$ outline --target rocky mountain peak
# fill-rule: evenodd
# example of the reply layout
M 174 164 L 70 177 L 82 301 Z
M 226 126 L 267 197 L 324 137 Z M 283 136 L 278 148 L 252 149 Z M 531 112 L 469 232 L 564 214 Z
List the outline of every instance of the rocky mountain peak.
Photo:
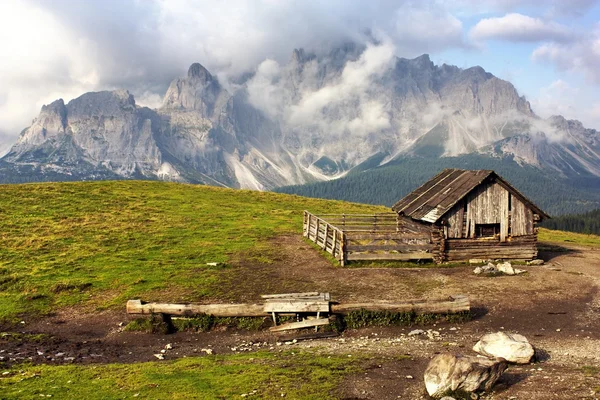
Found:
M 194 63 L 189 67 L 187 75 L 189 79 L 198 79 L 203 82 L 211 82 L 214 78 L 206 68 L 199 63 Z
M 49 104 L 42 106 L 39 118 L 55 118 L 59 121 L 63 128 L 66 126 L 67 120 L 67 110 L 63 99 L 59 99 Z
M 126 90 L 116 90 L 112 91 L 88 92 L 77 98 L 70 101 L 66 106 L 70 117 L 97 116 L 116 116 L 135 109 L 136 107 L 134 96 Z

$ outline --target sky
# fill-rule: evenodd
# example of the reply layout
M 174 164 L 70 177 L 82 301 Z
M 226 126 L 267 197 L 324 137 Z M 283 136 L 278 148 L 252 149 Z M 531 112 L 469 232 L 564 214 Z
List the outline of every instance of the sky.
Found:
M 570 119 L 579 119 L 588 127 L 600 130 L 600 0 L 380 0 L 226 0 L 1 0 L 0 5 L 0 151 L 10 145 L 38 114 L 41 106 L 59 98 L 68 101 L 88 91 L 126 89 L 135 95 L 138 104 L 157 108 L 171 80 L 184 74 L 191 63 L 200 62 L 225 84 L 244 73 L 254 72 L 266 58 L 285 64 L 295 47 L 320 53 L 347 41 L 365 42 L 367 32 L 372 32 L 392 43 L 395 55 L 411 59 L 427 52 L 436 64 L 446 63 L 465 68 L 478 65 L 497 76 L 510 81 L 530 101 L 535 112 L 543 118 L 559 113 Z

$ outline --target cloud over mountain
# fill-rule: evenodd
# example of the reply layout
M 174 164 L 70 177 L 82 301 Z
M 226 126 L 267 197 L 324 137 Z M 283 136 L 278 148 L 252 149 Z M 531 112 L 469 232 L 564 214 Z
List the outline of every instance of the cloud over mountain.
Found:
M 513 41 L 518 42 L 533 42 L 546 41 L 565 42 L 574 39 L 574 34 L 567 27 L 551 21 L 545 21 L 539 18 L 534 18 L 517 13 L 510 13 L 502 17 L 490 18 L 486 18 L 479 21 L 470 31 L 470 36 L 475 40 L 481 40 L 496 39 Z

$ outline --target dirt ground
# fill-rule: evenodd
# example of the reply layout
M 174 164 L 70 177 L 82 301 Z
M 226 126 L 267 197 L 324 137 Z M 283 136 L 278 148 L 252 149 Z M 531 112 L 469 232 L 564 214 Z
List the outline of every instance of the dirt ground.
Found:
M 422 380 L 424 370 L 431 357 L 445 351 L 473 355 L 472 346 L 482 334 L 501 330 L 524 334 L 536 348 L 538 362 L 524 366 L 511 366 L 492 392 L 483 397 L 490 399 L 600 399 L 600 375 L 585 374 L 584 366 L 600 367 L 600 249 L 549 246 L 539 254 L 547 263 L 542 266 L 522 266 L 528 272 L 520 276 L 476 277 L 469 266 L 446 268 L 336 268 L 300 237 L 292 236 L 281 237 L 276 263 L 263 264 L 241 257 L 234 262 L 223 284 L 223 292 L 244 293 L 231 299 L 237 301 L 257 301 L 260 294 L 305 291 L 330 292 L 336 301 L 386 300 L 416 298 L 439 298 L 454 294 L 468 294 L 476 316 L 473 321 L 460 324 L 441 323 L 424 327 L 388 327 L 347 330 L 340 337 L 287 343 L 269 332 L 249 332 L 219 329 L 204 333 L 181 332 L 165 335 L 125 332 L 122 327 L 129 321 L 123 310 L 83 315 L 73 311 L 65 311 L 38 321 L 27 321 L 15 327 L 0 327 L 5 336 L 0 338 L 0 362 L 9 365 L 25 361 L 50 364 L 79 363 L 135 362 L 156 360 L 155 355 L 169 343 L 173 347 L 164 354 L 167 359 L 193 355 L 205 355 L 210 348 L 215 355 L 258 350 L 281 351 L 295 348 L 310 352 L 346 354 L 350 357 L 368 356 L 364 373 L 348 377 L 339 389 L 339 397 L 347 399 L 427 399 Z M 47 334 L 36 340 L 15 340 L 15 334 Z M 417 328 L 432 331 L 428 334 L 408 336 L 408 332 Z

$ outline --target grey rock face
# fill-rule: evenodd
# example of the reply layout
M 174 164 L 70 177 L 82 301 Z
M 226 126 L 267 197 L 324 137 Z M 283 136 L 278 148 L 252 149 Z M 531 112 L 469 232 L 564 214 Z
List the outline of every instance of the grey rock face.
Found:
M 87 93 L 65 105 L 62 99 L 43 107 L 37 119 L 23 133 L 4 160 L 15 165 L 40 165 L 69 174 L 77 172 L 77 163 L 84 163 L 88 171 L 110 172 L 125 178 L 141 177 L 203 183 L 262 190 L 278 186 L 330 179 L 344 175 L 354 167 L 377 155 L 381 155 L 380 165 L 402 156 L 444 157 L 476 152 L 496 157 L 511 156 L 520 162 L 561 172 L 570 171 L 600 175 L 600 135 L 595 131 L 586 129 L 579 123 L 556 116 L 545 122 L 536 117 L 529 104 L 510 83 L 497 78 L 478 67 L 463 69 L 447 65 L 435 66 L 427 54 L 411 60 L 396 58 L 383 47 L 345 44 L 320 57 L 297 48 L 286 65 L 279 65 L 273 61 L 263 63 L 255 73 L 237 81 L 231 93 L 201 64 L 192 64 L 186 76 L 173 80 L 165 94 L 162 106 L 157 111 L 137 106 L 132 95 L 125 91 Z

